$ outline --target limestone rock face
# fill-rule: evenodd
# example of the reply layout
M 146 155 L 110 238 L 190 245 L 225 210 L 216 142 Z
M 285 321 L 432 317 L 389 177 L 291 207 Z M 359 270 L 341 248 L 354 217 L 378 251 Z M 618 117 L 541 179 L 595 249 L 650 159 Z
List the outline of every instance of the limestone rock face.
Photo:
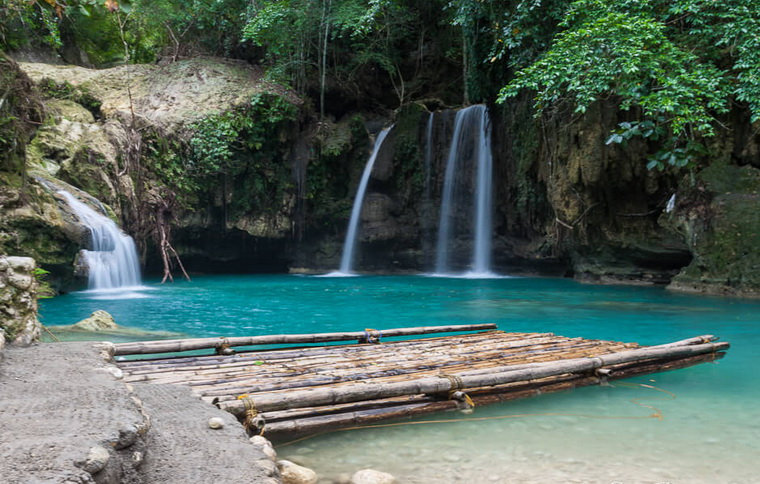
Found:
M 683 189 L 672 212 L 662 214 L 658 222 L 683 236 L 695 257 L 672 281 L 668 288 L 688 292 L 702 292 L 756 297 L 760 295 L 760 212 L 760 169 L 750 166 L 739 167 L 723 163 L 715 162 L 697 175 L 697 189 Z
M 317 475 L 313 470 L 296 464 L 287 460 L 281 460 L 276 463 L 280 471 L 283 484 L 315 484 L 318 480 Z
M 37 283 L 34 277 L 34 270 L 36 266 L 34 259 L 27 257 L 11 257 L 0 255 L 0 352 L 4 346 L 6 338 L 14 344 L 23 345 L 28 345 L 39 339 L 41 326 L 37 318 Z
M 114 330 L 119 328 L 113 318 L 108 312 L 101 310 L 97 310 L 87 318 L 73 325 L 73 328 L 84 331 L 103 331 Z
M 363 469 L 353 474 L 350 481 L 351 484 L 396 484 L 396 479 L 390 474 L 371 469 Z

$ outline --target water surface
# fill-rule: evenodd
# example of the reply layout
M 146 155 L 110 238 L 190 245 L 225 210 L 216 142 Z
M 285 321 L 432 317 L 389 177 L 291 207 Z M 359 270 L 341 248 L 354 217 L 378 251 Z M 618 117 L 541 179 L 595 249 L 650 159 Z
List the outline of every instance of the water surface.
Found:
M 278 447 L 279 456 L 309 465 L 328 480 L 368 466 L 393 473 L 402 482 L 757 482 L 760 471 L 760 379 L 755 368 L 760 340 L 760 301 L 674 294 L 658 288 L 583 285 L 564 279 L 513 278 L 499 279 L 457 279 L 418 277 L 384 277 L 325 278 L 284 276 L 210 276 L 163 286 L 152 283 L 134 299 L 108 299 L 84 291 L 44 301 L 40 306 L 44 325 L 72 324 L 100 308 L 112 313 L 119 324 L 144 330 L 178 332 L 192 337 L 364 330 L 410 326 L 493 322 L 506 331 L 553 332 L 564 335 L 658 344 L 703 334 L 716 334 L 733 345 L 725 359 L 681 370 L 635 378 L 606 387 L 592 387 L 475 409 L 474 414 L 441 413 L 378 428 L 337 432 Z

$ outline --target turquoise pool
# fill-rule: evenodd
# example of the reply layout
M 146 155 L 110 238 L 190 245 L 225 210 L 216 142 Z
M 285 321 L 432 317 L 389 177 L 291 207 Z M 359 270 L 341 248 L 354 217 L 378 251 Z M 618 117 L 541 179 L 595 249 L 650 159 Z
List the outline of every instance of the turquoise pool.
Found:
M 168 331 L 193 336 L 318 332 L 493 321 L 506 331 L 549 331 L 565 335 L 657 344 L 702 334 L 716 334 L 733 345 L 726 358 L 715 363 L 630 380 L 605 387 L 594 387 L 481 408 L 469 415 L 451 413 L 429 416 L 399 425 L 334 433 L 279 447 L 279 456 L 309 465 L 329 480 L 368 466 L 393 473 L 402 482 L 757 482 L 760 474 L 760 380 L 756 368 L 760 345 L 760 301 L 680 295 L 659 288 L 582 285 L 570 280 L 541 278 L 455 279 L 414 276 L 372 276 L 341 278 L 272 275 L 268 276 L 208 276 L 166 285 L 147 283 L 147 288 L 120 295 L 78 292 L 41 302 L 41 314 L 44 325 L 70 325 L 100 308 L 112 313 L 120 325 L 147 331 Z

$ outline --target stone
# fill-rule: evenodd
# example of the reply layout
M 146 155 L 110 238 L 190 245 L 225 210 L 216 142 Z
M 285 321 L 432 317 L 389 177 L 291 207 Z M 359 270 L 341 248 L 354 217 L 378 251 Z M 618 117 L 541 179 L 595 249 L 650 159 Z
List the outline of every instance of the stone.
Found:
M 23 291 L 25 291 L 31 288 L 33 281 L 32 275 L 20 274 L 22 273 L 11 272 L 8 276 L 8 283 L 12 286 Z
M 122 426 L 118 432 L 118 439 L 114 446 L 117 450 L 126 448 L 134 445 L 137 440 L 139 436 L 139 430 L 136 424 L 131 423 Z
M 39 339 L 41 331 L 41 326 L 34 313 L 33 313 L 21 319 L 21 323 L 16 325 L 17 331 L 13 340 L 13 344 L 19 346 L 28 346 Z
M 277 466 L 280 472 L 283 484 L 315 484 L 318 479 L 316 472 L 311 469 L 301 466 L 287 460 L 281 460 L 277 462 Z
M 350 481 L 351 484 L 396 484 L 396 479 L 391 474 L 371 469 L 363 469 L 353 474 Z
M 118 329 L 118 326 L 111 315 L 107 312 L 102 310 L 97 310 L 91 314 L 91 316 L 73 325 L 73 328 L 85 331 L 105 331 Z
M 93 446 L 89 451 L 85 461 L 78 463 L 81 468 L 90 474 L 94 474 L 104 469 L 110 458 L 108 450 L 100 446 Z
M 273 461 L 276 461 L 276 452 L 273 446 L 270 441 L 262 436 L 257 435 L 250 438 L 249 441 L 266 455 L 270 459 Z
M 12 257 L 7 257 L 7 261 L 10 267 L 15 271 L 26 273 L 30 273 L 35 269 L 36 264 L 34 259 L 29 257 L 24 257 L 10 256 Z
M 6 339 L 5 341 L 5 334 L 4 330 L 0 327 L 0 359 L 2 359 L 2 352 L 4 351 Z
M 214 429 L 220 429 L 224 428 L 224 421 L 222 418 L 218 417 L 213 417 L 208 420 L 208 424 L 209 428 Z
M 278 468 L 275 462 L 271 460 L 267 459 L 262 459 L 255 462 L 255 466 L 263 471 L 266 475 L 270 477 L 274 477 L 278 475 Z
M 0 272 L 4 272 L 9 266 L 9 264 L 6 257 L 2 256 L 0 256 Z

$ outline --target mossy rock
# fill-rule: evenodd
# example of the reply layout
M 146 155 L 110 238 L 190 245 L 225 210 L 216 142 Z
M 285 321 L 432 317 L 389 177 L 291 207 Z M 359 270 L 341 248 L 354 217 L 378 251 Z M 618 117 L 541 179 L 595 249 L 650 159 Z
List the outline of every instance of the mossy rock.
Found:
M 760 170 L 749 166 L 740 167 L 723 163 L 716 163 L 699 173 L 698 177 L 701 187 L 712 195 L 712 199 L 704 199 L 699 203 L 694 203 L 688 198 L 677 203 L 675 213 L 662 223 L 669 223 L 685 234 L 694 254 L 693 262 L 672 280 L 671 288 L 688 291 L 743 295 L 760 296 L 760 209 Z

